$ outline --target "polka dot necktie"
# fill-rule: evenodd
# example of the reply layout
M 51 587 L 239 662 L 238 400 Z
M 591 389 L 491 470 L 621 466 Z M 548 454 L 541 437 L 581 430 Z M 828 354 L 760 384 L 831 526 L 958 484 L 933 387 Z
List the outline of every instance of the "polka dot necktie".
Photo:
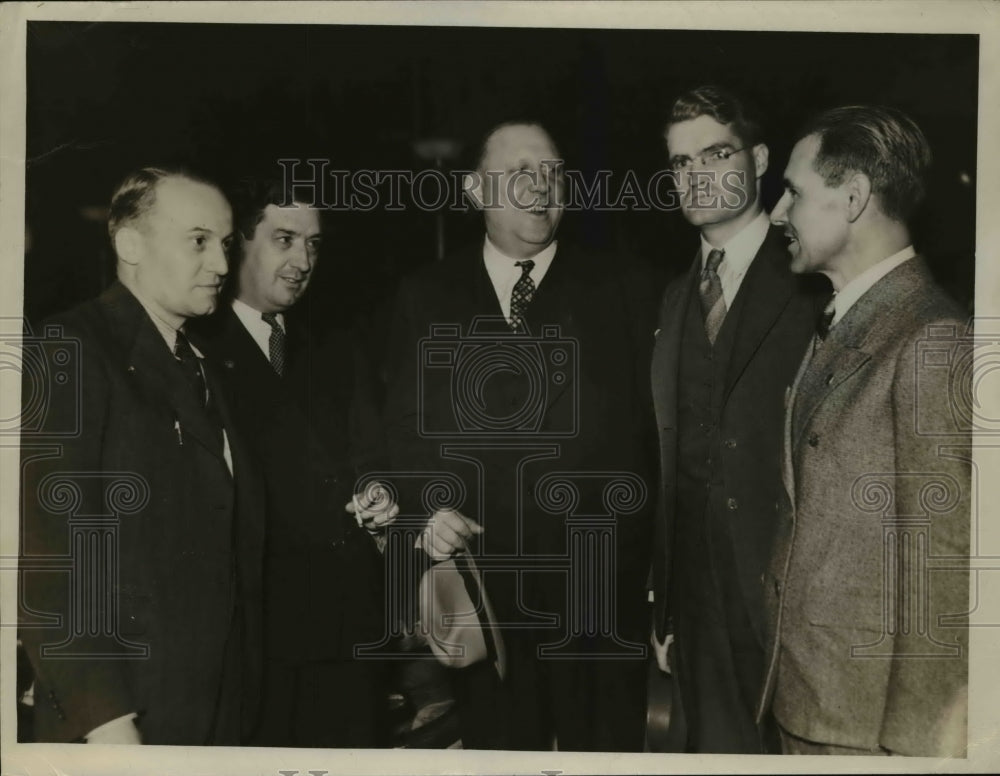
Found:
M 699 290 L 706 333 L 709 340 L 713 345 L 722 326 L 727 310 L 720 279 L 718 273 L 718 269 L 724 258 L 724 250 L 712 249 L 709 254 L 706 261 L 706 265 L 702 272 L 699 286 Z
M 516 333 L 524 330 L 524 314 L 535 293 L 536 287 L 530 275 L 535 265 L 534 260 L 517 261 L 515 265 L 521 268 L 522 274 L 513 287 L 510 305 L 510 328 Z
M 280 377 L 283 373 L 285 358 L 285 334 L 280 324 L 277 319 L 277 314 L 272 312 L 267 313 L 262 313 L 262 320 L 268 324 L 271 328 L 271 332 L 269 338 L 269 360 L 274 370 Z

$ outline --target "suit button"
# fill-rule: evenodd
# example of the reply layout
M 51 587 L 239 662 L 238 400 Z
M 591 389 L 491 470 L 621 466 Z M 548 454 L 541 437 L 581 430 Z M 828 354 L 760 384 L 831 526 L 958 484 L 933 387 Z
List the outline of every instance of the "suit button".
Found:
M 819 442 L 819 436 L 815 433 L 811 433 L 808 439 L 808 444 L 814 448 L 818 446 Z
M 732 497 L 727 499 L 727 507 L 730 511 L 734 511 L 738 509 L 738 503 L 736 499 Z
M 730 438 L 725 441 L 725 446 L 730 449 L 735 449 L 737 446 L 737 442 L 735 438 Z
M 825 382 L 827 386 L 831 385 L 834 379 L 834 373 L 833 375 L 832 373 L 827 375 Z

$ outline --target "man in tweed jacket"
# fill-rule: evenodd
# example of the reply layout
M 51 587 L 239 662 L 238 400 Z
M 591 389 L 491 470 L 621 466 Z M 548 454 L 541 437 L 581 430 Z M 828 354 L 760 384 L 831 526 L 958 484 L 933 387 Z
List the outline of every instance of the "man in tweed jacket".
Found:
M 969 429 L 959 411 L 966 326 L 959 308 L 936 287 L 923 261 L 914 253 L 906 223 L 922 193 L 921 176 L 931 157 L 921 130 L 905 115 L 887 108 L 847 107 L 823 113 L 800 135 L 785 172 L 785 193 L 771 217 L 789 236 L 793 272 L 821 272 L 830 278 L 836 292 L 788 395 L 785 424 L 784 467 L 785 498 L 779 503 L 780 523 L 777 545 L 764 583 L 771 630 L 770 660 L 760 712 L 772 705 L 785 753 L 964 755 L 966 725 L 968 574 L 971 474 Z

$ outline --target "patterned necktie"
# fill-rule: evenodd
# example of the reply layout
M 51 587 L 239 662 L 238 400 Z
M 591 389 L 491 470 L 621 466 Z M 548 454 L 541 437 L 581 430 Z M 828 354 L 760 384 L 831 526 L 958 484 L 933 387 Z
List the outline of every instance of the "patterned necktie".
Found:
M 194 392 L 199 405 L 204 408 L 207 404 L 207 389 L 204 374 L 201 367 L 200 360 L 194 352 L 185 334 L 177 330 L 174 351 L 174 356 L 183 369 L 185 377 Z
M 820 341 L 825 341 L 830 331 L 835 313 L 835 301 L 836 295 L 835 293 L 826 306 L 823 312 L 818 319 L 816 325 L 816 332 Z
M 528 305 L 531 301 L 536 289 L 535 283 L 529 275 L 535 265 L 534 260 L 517 261 L 515 265 L 521 268 L 522 274 L 513 287 L 510 305 L 510 326 L 513 331 L 518 332 L 522 330 L 524 324 L 523 317 Z
M 285 358 L 285 334 L 278 321 L 276 313 L 271 312 L 267 313 L 262 313 L 262 320 L 266 322 L 271 328 L 269 340 L 269 360 L 275 371 L 280 377 L 283 373 Z
M 718 269 L 724 257 L 724 250 L 712 249 L 707 258 L 706 265 L 701 275 L 699 290 L 706 333 L 709 340 L 713 345 L 722 326 L 727 310 L 720 279 L 718 273 Z

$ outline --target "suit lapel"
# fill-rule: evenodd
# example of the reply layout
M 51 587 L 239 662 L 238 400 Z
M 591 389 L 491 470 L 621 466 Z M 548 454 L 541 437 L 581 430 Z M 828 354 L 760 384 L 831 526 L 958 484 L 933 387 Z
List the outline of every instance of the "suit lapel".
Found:
M 793 287 L 787 265 L 787 253 L 780 231 L 772 226 L 753 260 L 734 302 L 734 309 L 738 301 L 742 306 L 742 311 L 737 310 L 739 315 L 734 342 L 727 369 L 723 398 L 724 402 L 763 341 L 791 300 Z
M 677 428 L 677 397 L 682 331 L 687 309 L 694 296 L 694 289 L 700 269 L 700 250 L 683 281 L 673 284 L 665 294 L 661 306 L 658 329 L 653 349 L 651 375 L 654 406 L 658 424 L 662 428 Z
M 543 327 L 558 326 L 557 339 L 564 340 L 571 338 L 577 339 L 576 323 L 574 313 L 576 294 L 571 255 L 567 255 L 567 250 L 564 248 L 557 251 L 525 314 L 528 330 L 532 337 L 537 339 L 547 335 Z M 574 382 L 576 370 L 570 369 L 567 373 L 567 378 L 560 383 L 548 387 L 546 410 L 552 407 Z M 583 354 L 577 353 L 578 368 L 583 368 Z
M 220 459 L 224 460 L 222 447 L 219 443 L 217 430 L 195 395 L 159 331 L 136 298 L 122 284 L 116 283 L 100 298 L 111 321 L 112 329 L 122 346 L 128 370 L 147 395 L 156 398 L 166 406 L 173 415 L 180 441 L 185 444 L 189 438 L 195 440 Z
M 831 330 L 827 339 L 817 351 L 803 371 L 794 398 L 792 438 L 793 450 L 797 450 L 813 416 L 830 394 L 841 384 L 865 366 L 886 335 L 879 325 L 879 318 L 888 315 L 905 315 L 907 310 L 905 298 L 931 282 L 921 259 L 917 257 L 905 262 L 881 279 L 860 298 Z

